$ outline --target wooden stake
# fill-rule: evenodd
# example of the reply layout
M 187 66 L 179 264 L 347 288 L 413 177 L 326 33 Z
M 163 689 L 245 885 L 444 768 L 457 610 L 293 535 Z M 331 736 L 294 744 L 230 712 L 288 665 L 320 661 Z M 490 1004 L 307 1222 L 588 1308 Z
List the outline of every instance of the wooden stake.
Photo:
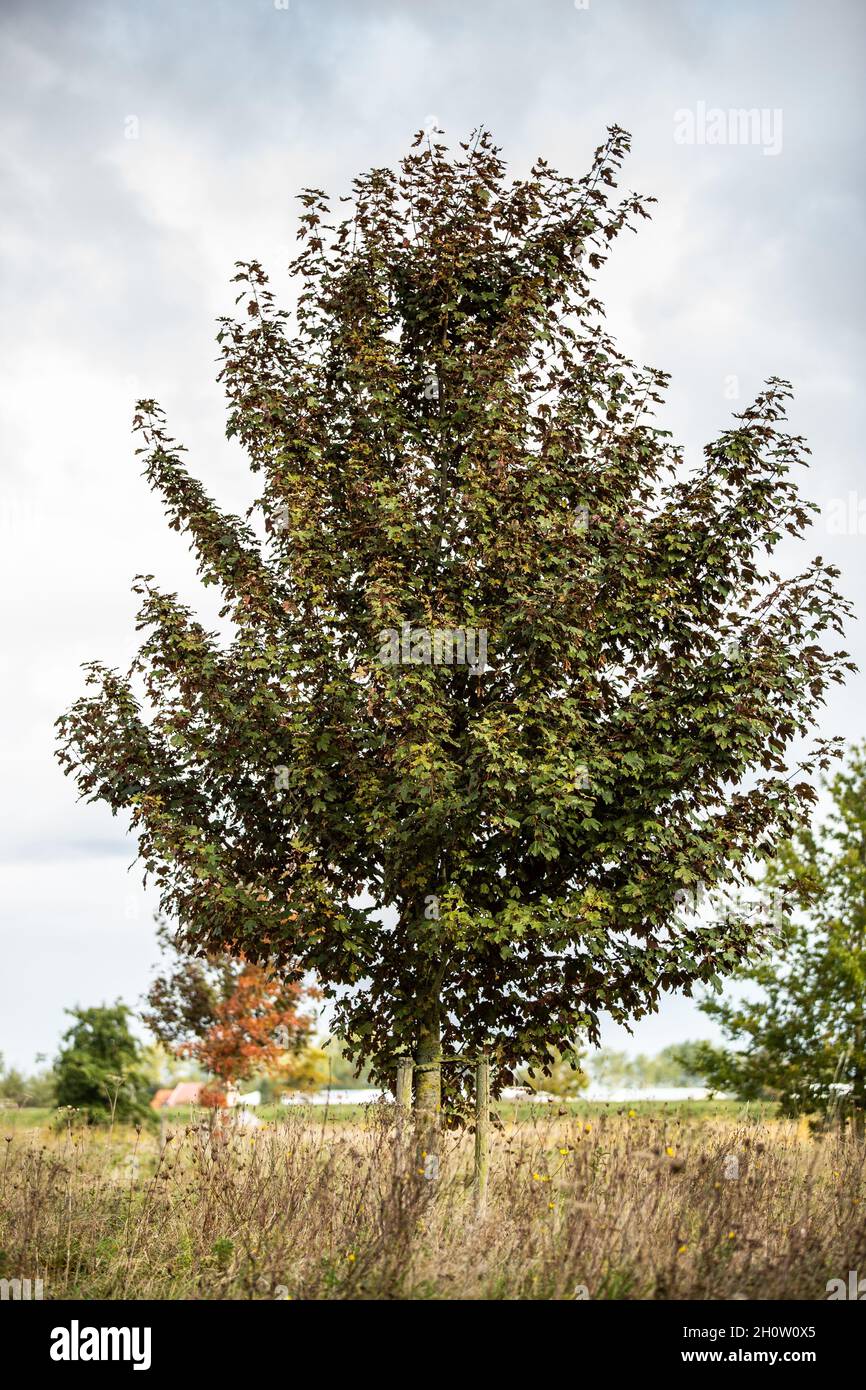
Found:
M 475 1209 L 478 1216 L 485 1210 L 489 1169 L 490 1092 L 489 1059 L 479 1058 L 476 1067 L 475 1121 L 475 1152 L 474 1175 Z
M 401 1121 L 411 1111 L 412 1101 L 412 1076 L 413 1068 L 411 1062 L 400 1063 L 397 1068 L 395 1097 L 398 1110 L 398 1116 Z

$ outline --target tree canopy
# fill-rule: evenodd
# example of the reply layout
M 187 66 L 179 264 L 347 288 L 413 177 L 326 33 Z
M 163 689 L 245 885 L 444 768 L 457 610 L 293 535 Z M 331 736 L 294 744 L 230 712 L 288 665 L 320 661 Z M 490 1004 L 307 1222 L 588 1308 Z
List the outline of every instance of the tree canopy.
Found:
M 630 362 L 609 337 L 593 283 L 614 239 L 646 217 L 651 199 L 615 192 L 630 136 L 613 126 L 583 178 L 555 172 L 543 158 L 513 181 L 488 131 L 478 131 L 454 153 L 421 133 L 397 170 L 376 168 L 356 179 L 341 217 L 318 188 L 303 192 L 293 309 L 280 308 L 260 263 L 237 263 L 239 316 L 219 323 L 229 431 L 261 478 L 261 495 L 246 520 L 224 513 L 189 470 L 155 400 L 139 401 L 135 417 L 148 484 L 162 496 L 170 527 L 189 536 L 204 584 L 220 586 L 231 635 L 222 639 L 149 575 L 137 580 L 143 644 L 128 674 L 91 664 L 88 693 L 60 719 L 60 759 L 85 796 L 130 813 L 142 860 L 189 943 L 316 974 L 335 1001 L 335 1027 L 384 1076 L 402 1052 L 416 1057 L 420 1105 L 438 1105 L 437 1058 L 487 1050 L 499 1085 L 517 1066 L 597 1038 L 601 1010 L 623 1022 L 657 1008 L 661 994 L 735 969 L 751 942 L 751 922 L 733 919 L 709 934 L 679 912 L 681 889 L 743 879 L 750 859 L 791 834 L 814 797 L 808 773 L 827 762 L 832 741 L 812 735 L 828 687 L 851 664 L 824 640 L 840 632 L 846 607 L 822 558 L 785 577 L 772 562 L 782 538 L 803 536 L 816 508 L 801 499 L 794 476 L 808 449 L 784 424 L 790 387 L 775 377 L 690 466 L 656 418 L 668 376 Z
M 79 1110 L 91 1121 L 143 1119 L 147 1114 L 148 1085 L 143 1070 L 140 1047 L 129 1027 L 130 1009 L 118 1002 L 113 1006 L 67 1009 L 74 1022 L 64 1035 L 55 1066 L 57 1104 Z
M 226 1088 L 256 1075 L 272 1075 L 298 1069 L 296 1055 L 308 1045 L 315 1019 L 307 1007 L 312 1003 L 313 992 L 271 970 L 230 956 L 197 958 L 177 948 L 168 924 L 161 923 L 157 932 L 169 960 L 168 968 L 151 982 L 142 1018 L 156 1038 L 180 1056 L 194 1061 Z

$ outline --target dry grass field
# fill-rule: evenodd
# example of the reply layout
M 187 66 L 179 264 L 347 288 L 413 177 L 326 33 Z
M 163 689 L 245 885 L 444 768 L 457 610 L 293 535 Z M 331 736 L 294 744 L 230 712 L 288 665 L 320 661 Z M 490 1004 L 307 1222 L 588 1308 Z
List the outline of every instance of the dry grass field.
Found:
M 500 1131 L 494 1134 L 488 1201 L 482 1214 L 473 1208 L 471 1135 L 442 1135 L 439 1179 L 429 1181 L 412 1138 L 398 1139 L 392 1109 L 378 1106 L 339 1124 L 300 1113 L 251 1131 L 213 1137 L 204 1118 L 166 1128 L 163 1138 L 154 1130 L 36 1127 L 0 1122 L 5 1141 L 0 1178 L 0 1277 L 42 1278 L 45 1298 L 128 1299 L 825 1299 L 828 1280 L 866 1269 L 866 1147 L 845 1135 L 812 1136 L 807 1125 L 657 1106 L 563 1115 L 547 1109 L 527 1117 L 503 1109 Z

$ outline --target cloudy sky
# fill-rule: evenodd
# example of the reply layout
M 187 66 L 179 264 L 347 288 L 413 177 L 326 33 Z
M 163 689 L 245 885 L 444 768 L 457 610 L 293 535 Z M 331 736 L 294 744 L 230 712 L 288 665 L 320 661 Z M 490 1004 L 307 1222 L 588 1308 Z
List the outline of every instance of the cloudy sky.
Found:
M 105 0 L 43 0 L 37 5 L 4 0 L 0 22 L 0 263 L 2 267 L 0 426 L 3 641 L 2 798 L 0 805 L 0 1052 L 22 1067 L 56 1048 L 66 1006 L 140 997 L 155 958 L 152 914 L 123 825 L 98 807 L 79 805 L 53 760 L 53 720 L 81 690 L 80 662 L 93 658 L 124 666 L 134 651 L 132 575 L 147 571 L 213 616 L 213 601 L 199 592 L 190 559 L 139 476 L 129 424 L 137 395 L 156 396 L 208 489 L 233 510 L 253 496 L 241 454 L 223 439 L 224 408 L 215 379 L 214 319 L 232 307 L 233 261 L 258 257 L 289 295 L 285 268 L 296 241 L 297 190 L 309 183 L 343 194 L 356 171 L 398 160 L 417 129 L 434 121 L 456 142 L 481 122 L 491 128 L 517 174 L 537 155 L 578 176 L 611 122 L 633 132 L 628 185 L 659 198 L 653 221 L 618 244 L 599 283 L 612 330 L 631 356 L 673 372 L 665 422 L 692 452 L 714 436 L 772 373 L 795 383 L 793 425 L 810 439 L 815 461 L 805 491 L 826 510 L 807 550 L 833 557 L 859 613 L 866 600 L 863 351 L 864 295 L 863 63 L 866 9 L 856 0 L 703 3 L 699 0 L 472 0 Z M 630 1046 L 647 1050 L 712 1029 L 688 1001 L 673 999 L 660 1015 L 639 1025 Z M 826 709 L 826 729 L 852 739 L 863 734 L 864 671 Z M 727 114 L 742 109 L 763 113 L 746 143 Z M 863 665 L 863 625 L 855 625 L 848 644 Z

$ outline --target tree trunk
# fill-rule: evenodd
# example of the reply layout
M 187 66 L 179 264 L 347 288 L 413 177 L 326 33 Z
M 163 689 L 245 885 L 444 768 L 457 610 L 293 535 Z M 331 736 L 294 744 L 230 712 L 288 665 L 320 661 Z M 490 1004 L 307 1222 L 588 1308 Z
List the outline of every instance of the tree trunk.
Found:
M 438 1009 L 433 1018 L 421 1025 L 415 1059 L 415 1110 L 419 1119 L 424 1116 L 433 1117 L 438 1121 L 441 1104 L 440 1031 Z

